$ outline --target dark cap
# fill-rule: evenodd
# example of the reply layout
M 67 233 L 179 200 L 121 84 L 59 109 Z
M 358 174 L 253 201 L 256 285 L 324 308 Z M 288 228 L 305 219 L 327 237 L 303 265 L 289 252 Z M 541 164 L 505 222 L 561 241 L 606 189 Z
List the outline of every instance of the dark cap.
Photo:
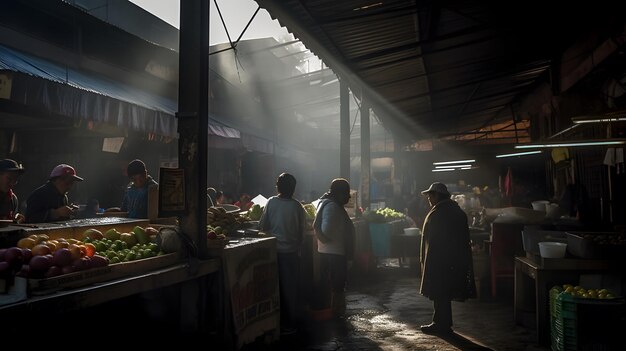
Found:
M 52 171 L 49 177 L 49 179 L 57 178 L 60 177 L 64 176 L 68 176 L 78 181 L 82 181 L 85 180 L 81 177 L 77 176 L 77 174 L 74 168 L 73 167 L 66 164 L 58 164 Z
M 25 170 L 22 166 L 22 165 L 11 159 L 2 159 L 4 160 L 0 160 L 0 172 L 5 171 L 16 171 L 20 173 L 20 174 L 24 172 Z
M 444 195 L 449 196 L 450 194 L 445 184 L 438 182 L 436 182 L 431 184 L 429 188 L 421 192 L 424 195 L 435 192 L 435 193 L 439 193 Z
M 144 162 L 138 159 L 135 159 L 128 164 L 127 169 L 127 176 L 130 177 L 137 175 L 145 174 L 146 170 L 146 166 Z

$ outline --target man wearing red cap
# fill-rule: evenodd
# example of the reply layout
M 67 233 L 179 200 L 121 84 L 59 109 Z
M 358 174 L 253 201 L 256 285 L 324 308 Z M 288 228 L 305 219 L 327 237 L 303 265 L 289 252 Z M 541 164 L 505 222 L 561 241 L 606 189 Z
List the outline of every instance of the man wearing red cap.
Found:
M 53 169 L 46 183 L 31 193 L 27 200 L 26 219 L 26 223 L 40 223 L 70 219 L 75 213 L 78 207 L 70 204 L 67 195 L 76 181 L 83 181 L 83 178 L 77 176 L 75 169 L 67 164 L 60 164 Z
M 24 172 L 24 168 L 14 160 L 10 159 L 0 160 L 0 219 L 5 220 L 12 220 L 19 223 L 24 220 L 24 216 L 18 213 L 19 205 L 18 199 L 13 190 L 13 188 L 17 182 L 19 176 Z

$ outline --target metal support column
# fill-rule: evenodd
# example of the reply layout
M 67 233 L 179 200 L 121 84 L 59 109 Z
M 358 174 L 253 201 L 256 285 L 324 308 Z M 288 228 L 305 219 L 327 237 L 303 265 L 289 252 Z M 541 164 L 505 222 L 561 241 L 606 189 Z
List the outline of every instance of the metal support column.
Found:
M 360 109 L 361 133 L 361 207 L 366 208 L 370 208 L 370 180 L 371 176 L 370 141 L 370 110 L 369 103 L 365 97 L 362 97 Z
M 193 240 L 198 247 L 200 257 L 207 257 L 206 236 L 206 222 L 207 202 L 206 198 L 207 176 L 208 130 L 208 100 L 209 0 L 187 0 L 180 3 L 181 26 L 180 24 L 179 83 L 178 130 L 180 135 L 178 149 L 179 153 L 178 157 L 179 167 L 185 170 L 185 198 L 187 211 L 182 217 L 180 225 L 183 232 Z
M 348 85 L 345 79 L 339 79 L 340 99 L 340 176 L 350 181 L 350 105 Z
M 198 249 L 198 257 L 203 258 L 208 256 L 206 232 L 207 194 L 208 115 L 208 85 L 209 73 L 208 69 L 209 49 L 209 0 L 186 0 L 180 2 L 179 90 L 178 123 L 179 140 L 178 151 L 179 168 L 184 169 L 185 195 L 186 211 L 181 218 L 180 227 L 183 233 L 193 240 Z M 197 308 L 204 305 L 205 298 L 204 289 L 199 280 L 190 280 L 181 285 L 180 326 L 182 331 L 193 332 L 198 331 L 204 320 L 203 308 Z

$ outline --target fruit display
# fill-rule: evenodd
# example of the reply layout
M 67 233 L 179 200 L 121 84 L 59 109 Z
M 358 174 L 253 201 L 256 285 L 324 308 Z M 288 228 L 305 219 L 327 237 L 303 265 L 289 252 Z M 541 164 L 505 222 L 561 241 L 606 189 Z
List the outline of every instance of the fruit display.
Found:
M 5 249 L 0 249 L 0 278 L 10 278 L 14 275 L 27 278 L 48 278 L 87 269 L 107 266 L 110 262 L 105 256 L 97 255 L 94 245 L 74 239 L 68 239 L 60 238 L 51 240 L 46 234 L 34 234 L 18 241 L 17 246 Z M 87 237 L 93 233 L 89 232 Z
M 110 264 L 125 262 L 156 256 L 159 254 L 156 238 L 157 230 L 150 227 L 144 228 L 136 226 L 131 233 L 119 233 L 115 228 L 103 233 L 96 229 L 88 229 L 83 232 L 81 240 L 70 238 L 63 238 L 51 239 L 47 234 L 33 234 L 18 241 L 17 246 L 4 249 L 0 249 L 0 279 L 10 279 L 14 276 L 37 279 L 48 278 L 92 268 L 104 267 Z
M 574 286 L 570 284 L 565 284 L 561 287 L 563 288 L 563 293 L 572 295 L 574 297 L 589 299 L 601 299 L 599 300 L 608 299 L 615 299 L 616 297 L 615 293 L 608 289 L 586 289 L 580 286 Z
M 233 232 L 238 229 L 239 226 L 245 222 L 245 218 L 242 217 L 237 214 L 233 213 L 226 212 L 225 208 L 219 207 L 210 207 L 207 212 L 207 232 L 213 230 L 217 234 L 221 234 L 228 235 L 228 233 Z
M 254 204 L 250 209 L 248 212 L 248 215 L 251 221 L 256 221 L 260 220 L 261 217 L 263 212 L 263 207 L 258 204 Z
M 385 209 L 380 209 L 373 211 L 366 211 L 363 216 L 371 223 L 383 223 L 390 222 L 394 220 L 404 219 L 405 215 L 402 213 L 394 210 L 390 208 L 383 208 Z

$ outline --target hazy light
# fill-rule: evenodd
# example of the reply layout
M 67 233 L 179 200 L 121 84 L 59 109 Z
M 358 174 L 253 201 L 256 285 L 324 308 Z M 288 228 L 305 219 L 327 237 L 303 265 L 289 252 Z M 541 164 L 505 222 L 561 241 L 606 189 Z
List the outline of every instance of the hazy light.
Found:
M 506 154 L 496 155 L 496 158 L 501 158 L 518 156 L 522 156 L 527 155 L 543 153 L 542 152 L 541 150 L 538 150 L 534 151 L 522 152 Z
M 448 164 L 465 163 L 472 163 L 476 161 L 473 159 L 470 160 L 466 160 L 450 161 L 438 162 L 434 162 L 433 165 L 444 165 Z
M 464 167 L 459 169 L 463 170 L 469 170 L 473 168 L 471 167 Z

